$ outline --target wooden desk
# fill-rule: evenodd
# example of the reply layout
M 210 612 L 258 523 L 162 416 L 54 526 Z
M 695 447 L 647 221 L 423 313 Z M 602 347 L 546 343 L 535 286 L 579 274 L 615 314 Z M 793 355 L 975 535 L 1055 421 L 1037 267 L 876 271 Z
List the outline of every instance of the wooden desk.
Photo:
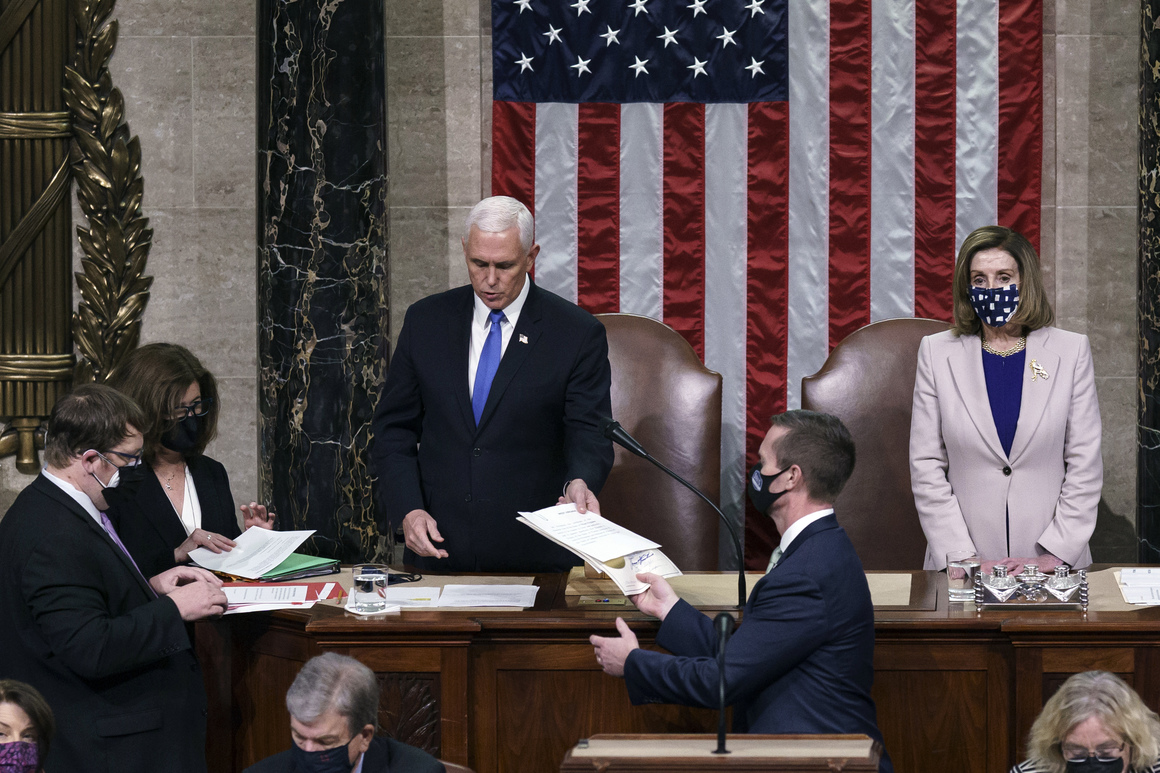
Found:
M 604 675 L 596 665 L 587 636 L 613 633 L 615 616 L 625 616 L 645 647 L 653 644 L 658 623 L 630 608 L 580 608 L 566 595 L 563 575 L 536 577 L 541 589 L 535 609 L 524 611 L 409 611 L 390 618 L 358 618 L 333 607 L 319 606 L 306 612 L 256 613 L 197 625 L 197 642 L 210 700 L 210 770 L 238 770 L 290 744 L 284 694 L 304 660 L 327 650 L 358 657 L 378 674 L 383 691 L 380 722 L 385 732 L 482 773 L 553 772 L 576 740 L 600 733 L 692 733 L 716 731 L 715 711 L 672 706 L 631 707 L 622 681 Z M 947 605 L 944 574 L 915 572 L 912 584 L 912 608 L 877 608 L 874 695 L 885 743 L 899 773 L 945 770 L 991 772 L 1009 769 L 1045 699 L 1069 674 L 1095 668 L 1117 672 L 1153 707 L 1160 707 L 1160 608 L 1115 612 L 1041 611 L 974 611 L 973 605 Z

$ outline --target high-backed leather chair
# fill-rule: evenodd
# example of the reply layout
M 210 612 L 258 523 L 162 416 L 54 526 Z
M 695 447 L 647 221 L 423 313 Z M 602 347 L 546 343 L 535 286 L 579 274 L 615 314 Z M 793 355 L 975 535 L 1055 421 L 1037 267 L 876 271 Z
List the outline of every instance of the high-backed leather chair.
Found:
M 852 476 L 834 506 L 839 522 L 849 534 L 865 569 L 923 569 L 926 542 L 914 504 L 909 471 L 909 438 L 918 346 L 923 337 L 949 329 L 948 323 L 927 319 L 889 319 L 863 327 L 840 342 L 817 373 L 802 379 L 802 407 L 835 415 L 845 423 L 855 440 L 857 461 Z
M 621 313 L 597 315 L 607 330 L 612 378 L 611 394 L 613 417 L 654 457 L 706 493 L 711 500 L 719 502 L 722 376 L 705 368 L 690 345 L 674 329 L 647 317 Z M 644 460 L 616 445 L 614 466 L 599 498 L 605 517 L 661 544 L 663 552 L 683 570 L 715 570 L 718 566 L 718 516 L 692 493 Z

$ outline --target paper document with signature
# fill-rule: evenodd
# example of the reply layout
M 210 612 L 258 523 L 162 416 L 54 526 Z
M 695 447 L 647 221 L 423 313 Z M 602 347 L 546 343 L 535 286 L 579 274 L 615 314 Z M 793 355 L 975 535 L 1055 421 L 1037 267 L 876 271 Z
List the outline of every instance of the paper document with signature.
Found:
M 596 569 L 608 575 L 626 596 L 638 594 L 648 589 L 649 585 L 636 579 L 637 573 L 652 573 L 666 578 L 682 574 L 678 567 L 659 549 L 660 545 L 591 512 L 581 514 L 577 512 L 574 504 L 563 504 L 532 512 L 521 512 L 517 519 L 542 535 L 579 556 Z

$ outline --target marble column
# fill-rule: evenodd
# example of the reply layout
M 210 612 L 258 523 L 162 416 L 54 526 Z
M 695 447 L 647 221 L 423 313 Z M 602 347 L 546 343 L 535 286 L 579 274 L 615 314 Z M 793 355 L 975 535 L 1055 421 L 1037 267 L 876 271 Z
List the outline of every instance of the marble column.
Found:
M 1138 412 L 1138 531 L 1140 538 L 1139 560 L 1146 562 L 1160 562 L 1160 28 L 1160 0 L 1141 0 L 1141 17 L 1139 133 L 1139 240 L 1138 301 L 1139 343 L 1138 368 L 1139 389 Z
M 260 495 L 277 509 L 279 529 L 317 529 L 307 550 L 348 561 L 372 558 L 383 547 L 373 505 L 370 422 L 384 375 L 388 318 L 386 197 L 387 189 L 384 24 L 383 0 L 259 0 L 258 13 L 258 256 Z

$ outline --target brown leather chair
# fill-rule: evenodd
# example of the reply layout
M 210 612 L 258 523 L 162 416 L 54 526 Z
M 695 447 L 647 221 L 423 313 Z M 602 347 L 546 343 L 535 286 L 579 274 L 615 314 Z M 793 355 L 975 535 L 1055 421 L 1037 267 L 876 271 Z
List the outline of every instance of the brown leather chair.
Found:
M 849 535 L 865 569 L 923 569 L 926 542 L 914 504 L 909 471 L 909 436 L 918 347 L 923 337 L 949 329 L 947 322 L 917 318 L 883 320 L 859 329 L 842 341 L 832 352 L 819 372 L 802 380 L 802 407 L 835 415 L 847 425 L 855 441 L 857 460 L 852 476 L 834 506 L 839 521 Z
M 612 416 L 657 459 L 703 491 L 713 502 L 720 502 L 721 375 L 707 369 L 681 335 L 664 324 L 643 316 L 619 313 L 597 315 L 607 330 L 612 378 Z M 611 520 L 662 544 L 662 551 L 683 570 L 715 570 L 718 566 L 718 516 L 702 500 L 646 461 L 616 445 L 614 466 L 599 497 L 603 514 Z

